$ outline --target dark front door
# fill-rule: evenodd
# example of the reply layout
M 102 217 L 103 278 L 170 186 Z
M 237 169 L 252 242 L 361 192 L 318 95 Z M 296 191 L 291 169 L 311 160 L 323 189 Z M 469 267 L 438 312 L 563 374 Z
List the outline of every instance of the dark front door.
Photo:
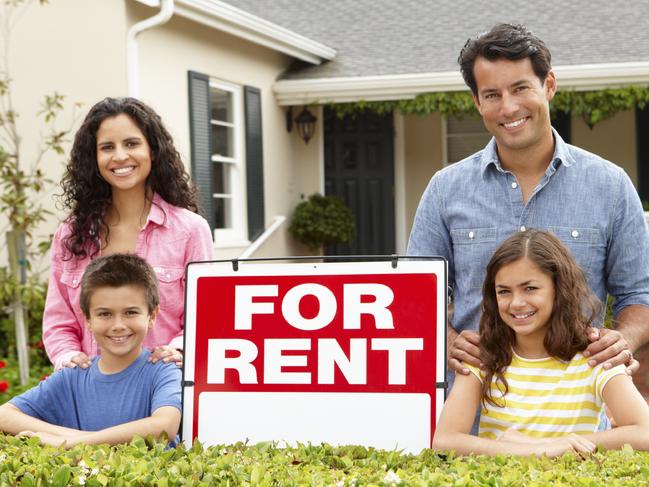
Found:
M 324 122 L 325 195 L 339 195 L 352 210 L 356 219 L 356 239 L 349 245 L 335 245 L 326 249 L 328 255 L 354 255 L 391 254 L 395 252 L 394 191 L 394 162 L 392 113 L 381 116 L 369 113 L 359 114 L 339 119 L 331 109 L 325 109 Z

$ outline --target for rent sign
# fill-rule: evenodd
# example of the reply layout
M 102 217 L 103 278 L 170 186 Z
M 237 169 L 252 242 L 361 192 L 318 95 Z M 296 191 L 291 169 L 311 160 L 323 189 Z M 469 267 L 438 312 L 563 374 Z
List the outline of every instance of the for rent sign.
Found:
M 264 264 L 240 262 L 236 271 L 230 262 L 189 264 L 187 278 L 184 411 L 183 438 L 189 443 L 196 437 L 209 444 L 267 440 L 343 444 L 362 444 L 391 449 L 396 447 L 414 451 L 430 446 L 435 424 L 444 399 L 446 290 L 445 262 L 436 260 L 399 261 L 396 268 L 389 262 Z

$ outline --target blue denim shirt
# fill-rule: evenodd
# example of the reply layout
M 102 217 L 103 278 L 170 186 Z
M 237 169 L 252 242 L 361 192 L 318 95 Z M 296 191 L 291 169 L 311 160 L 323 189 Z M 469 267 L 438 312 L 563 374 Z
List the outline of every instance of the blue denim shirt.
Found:
M 454 307 L 451 323 L 458 332 L 478 329 L 482 286 L 486 265 L 497 246 L 514 232 L 533 228 L 551 230 L 566 244 L 586 274 L 591 288 L 602 302 L 608 294 L 615 296 L 614 313 L 631 304 L 649 305 L 649 238 L 639 197 L 629 178 L 621 168 L 593 154 L 565 143 L 554 130 L 555 150 L 551 163 L 526 203 L 514 174 L 503 169 L 498 158 L 494 139 L 481 151 L 436 173 L 422 196 L 415 218 L 408 246 L 408 255 L 440 255 L 448 260 L 449 285 L 453 290 Z

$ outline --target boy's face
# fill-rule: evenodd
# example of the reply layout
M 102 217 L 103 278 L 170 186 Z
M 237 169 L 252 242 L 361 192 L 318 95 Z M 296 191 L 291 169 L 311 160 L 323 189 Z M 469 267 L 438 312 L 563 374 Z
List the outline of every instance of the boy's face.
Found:
M 87 320 L 87 324 L 101 350 L 102 359 L 107 359 L 117 363 L 123 363 L 127 365 L 138 357 L 141 351 L 141 345 L 149 329 L 153 325 L 157 312 L 157 308 L 149 314 L 145 291 L 141 286 L 126 285 L 118 287 L 101 287 L 96 289 L 90 297 L 89 316 Z

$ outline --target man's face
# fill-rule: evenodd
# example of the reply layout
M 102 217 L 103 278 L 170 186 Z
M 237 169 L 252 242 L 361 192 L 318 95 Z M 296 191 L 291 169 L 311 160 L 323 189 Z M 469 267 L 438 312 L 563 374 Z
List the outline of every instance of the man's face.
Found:
M 535 74 L 529 58 L 514 61 L 505 59 L 491 61 L 479 56 L 474 65 L 474 75 L 476 80 L 478 94 L 474 97 L 474 101 L 488 131 L 495 136 L 499 151 L 518 151 L 531 149 L 542 144 L 551 133 L 550 128 L 549 101 L 553 98 L 556 88 L 556 80 L 551 70 L 543 84 Z

